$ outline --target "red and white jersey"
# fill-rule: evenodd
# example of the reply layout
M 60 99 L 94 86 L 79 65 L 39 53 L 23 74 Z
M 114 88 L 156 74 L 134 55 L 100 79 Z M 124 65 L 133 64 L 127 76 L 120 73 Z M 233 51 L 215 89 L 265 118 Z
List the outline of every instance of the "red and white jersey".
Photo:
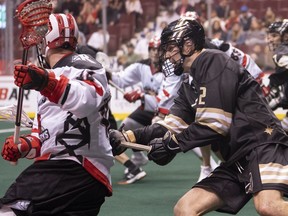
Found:
M 230 57 L 240 65 L 241 65 L 255 78 L 257 78 L 262 71 L 252 58 L 250 56 L 239 49 L 233 46 L 229 43 L 224 43 L 224 41 L 217 39 L 212 39 L 210 42 L 220 49 L 222 51 L 227 55 Z M 225 49 L 220 48 L 222 47 L 225 47 Z M 225 44 L 225 46 L 222 45 Z
M 130 65 L 122 71 L 112 74 L 112 80 L 115 84 L 121 88 L 131 87 L 137 84 L 140 84 L 141 91 L 144 92 L 144 97 L 142 101 L 142 106 L 144 110 L 151 111 L 155 112 L 157 109 L 159 100 L 157 97 L 162 81 L 164 77 L 163 73 L 162 73 L 151 67 L 151 61 L 148 59 L 137 62 Z
M 58 104 L 51 102 L 45 97 L 39 94 L 37 99 L 38 105 L 37 115 L 34 121 L 32 135 L 38 136 L 42 142 L 41 155 L 35 160 L 73 160 L 80 164 L 93 176 L 99 181 L 103 183 L 109 190 L 112 194 L 110 170 L 114 163 L 114 159 L 108 137 L 107 129 L 108 125 L 108 103 L 111 97 L 104 69 L 95 59 L 86 55 L 82 55 L 72 54 L 61 59 L 52 70 L 58 79 L 62 74 L 69 79 L 69 83 Z

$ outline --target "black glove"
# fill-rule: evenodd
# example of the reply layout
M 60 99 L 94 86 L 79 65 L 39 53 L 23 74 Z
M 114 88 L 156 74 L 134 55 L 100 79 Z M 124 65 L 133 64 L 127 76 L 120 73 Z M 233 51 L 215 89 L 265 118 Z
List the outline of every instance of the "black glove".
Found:
M 148 154 L 148 156 L 149 160 L 153 160 L 156 164 L 163 166 L 171 162 L 178 152 L 181 152 L 181 150 L 174 135 L 172 135 L 170 131 L 167 131 L 163 138 L 157 138 L 152 140 L 149 144 L 152 148 Z
M 125 131 L 121 132 L 117 130 L 111 129 L 109 131 L 109 136 L 110 144 L 112 147 L 112 152 L 114 156 L 122 154 L 127 148 L 120 145 L 122 141 L 129 141 L 128 137 L 125 137 Z

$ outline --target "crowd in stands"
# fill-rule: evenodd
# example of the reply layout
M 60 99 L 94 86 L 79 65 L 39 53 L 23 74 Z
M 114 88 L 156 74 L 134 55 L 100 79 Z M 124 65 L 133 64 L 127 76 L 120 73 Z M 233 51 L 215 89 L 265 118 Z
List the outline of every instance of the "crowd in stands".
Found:
M 277 13 L 270 2 L 271 7 L 266 7 L 265 11 L 261 8 L 262 14 L 259 13 L 258 8 L 253 8 L 248 6 L 251 1 L 245 0 L 218 0 L 212 1 L 211 20 L 208 22 L 207 11 L 208 5 L 206 0 L 155 0 L 151 1 L 145 0 L 107 0 L 107 24 L 108 32 L 103 32 L 102 4 L 103 0 L 53 0 L 54 12 L 61 13 L 72 13 L 75 17 L 79 26 L 80 33 L 80 37 L 79 41 L 81 45 L 87 44 L 98 50 L 103 50 L 106 43 L 112 42 L 111 31 L 120 21 L 122 16 L 133 14 L 133 34 L 127 39 L 120 41 L 115 52 L 111 52 L 109 46 L 107 51 L 109 56 L 115 56 L 116 60 L 114 60 L 119 66 L 124 67 L 128 66 L 132 62 L 148 56 L 148 40 L 155 34 L 161 34 L 162 29 L 170 22 L 177 19 L 184 13 L 188 11 L 197 11 L 200 20 L 207 31 L 211 26 L 212 38 L 217 38 L 228 42 L 245 52 L 251 55 L 259 66 L 264 70 L 269 70 L 274 68 L 271 56 L 271 53 L 266 45 L 266 29 L 272 22 L 286 18 Z M 145 15 L 150 9 L 145 11 L 143 6 L 150 2 L 157 3 L 157 16 L 147 19 Z M 261 1 L 253 0 L 256 3 Z

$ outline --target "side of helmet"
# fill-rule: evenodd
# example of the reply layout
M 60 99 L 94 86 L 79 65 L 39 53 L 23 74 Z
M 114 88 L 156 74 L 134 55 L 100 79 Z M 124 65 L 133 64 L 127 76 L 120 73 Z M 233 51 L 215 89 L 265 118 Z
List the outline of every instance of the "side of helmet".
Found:
M 46 47 L 45 54 L 49 49 L 60 48 L 75 50 L 76 48 L 78 37 L 78 33 L 79 33 L 77 24 L 74 17 L 70 14 L 51 14 L 49 17 L 48 31 L 44 39 L 44 44 Z
M 149 41 L 148 46 L 148 48 L 158 48 L 160 45 L 160 41 L 161 43 L 160 38 L 158 35 L 154 35 Z
M 195 51 L 200 51 L 204 48 L 205 40 L 205 32 L 203 26 L 195 19 L 188 19 L 184 17 L 170 23 L 167 27 L 163 29 L 161 36 L 161 43 L 159 49 L 160 64 L 166 77 L 174 73 L 176 75 L 180 75 L 183 73 L 183 69 L 182 64 L 185 58 L 193 55 Z M 170 45 L 178 46 L 181 57 L 178 62 L 174 63 L 174 67 L 170 66 L 172 63 L 166 59 L 165 54 L 168 50 Z M 183 48 L 185 41 L 187 41 L 190 40 L 194 43 L 194 48 L 188 53 L 183 54 Z M 175 68 L 173 72 L 171 68 Z

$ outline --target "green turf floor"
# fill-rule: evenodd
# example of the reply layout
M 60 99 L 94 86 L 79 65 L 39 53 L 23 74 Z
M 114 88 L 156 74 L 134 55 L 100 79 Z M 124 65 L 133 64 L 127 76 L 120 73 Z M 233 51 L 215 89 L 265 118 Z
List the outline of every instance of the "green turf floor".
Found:
M 107 198 L 100 212 L 99 216 L 173 216 L 173 207 L 177 201 L 185 192 L 189 190 L 196 181 L 199 175 L 200 163 L 199 159 L 192 153 L 188 153 L 184 154 L 179 154 L 169 165 L 162 167 L 150 162 L 143 168 L 147 173 L 147 176 L 140 181 L 130 185 L 118 185 L 117 182 L 122 179 L 123 175 L 124 167 L 117 162 L 115 164 L 111 171 L 112 172 L 113 190 L 113 196 Z M 32 162 L 23 158 L 16 166 L 12 166 L 1 158 L 0 161 L 0 196 L 2 197 L 8 187 L 24 168 Z M 236 215 L 245 216 L 252 216 L 257 215 L 251 201 Z M 6 136 L 14 134 L 10 132 L 11 133 L 0 133 L 0 143 L 2 144 Z M 228 215 L 221 213 L 213 212 L 206 215 L 213 216 Z M 0 122 L 0 129 L 7 128 L 12 125 L 6 123 L 3 127 L 3 122 Z M 128 150 L 128 154 L 130 154 L 131 150 Z

